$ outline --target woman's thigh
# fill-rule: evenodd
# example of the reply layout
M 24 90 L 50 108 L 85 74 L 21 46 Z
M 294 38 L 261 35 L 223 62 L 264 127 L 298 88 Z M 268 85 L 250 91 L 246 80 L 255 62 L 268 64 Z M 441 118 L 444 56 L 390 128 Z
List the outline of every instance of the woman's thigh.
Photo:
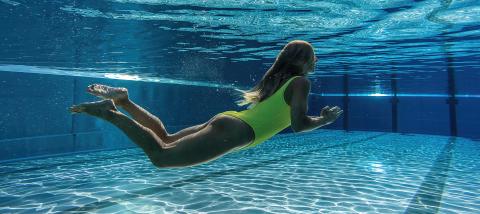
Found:
M 169 148 L 159 151 L 155 160 L 155 165 L 162 167 L 176 167 L 189 166 L 210 161 L 218 158 L 236 148 L 248 144 L 248 140 L 244 134 L 241 133 L 246 130 L 238 130 L 244 128 L 238 125 L 238 121 L 234 119 L 221 116 L 213 120 L 203 128 L 197 132 L 183 137 L 169 144 Z
M 169 134 L 167 135 L 167 139 L 165 143 L 169 144 L 174 142 L 181 138 L 190 134 L 195 133 L 199 131 L 208 125 L 208 121 L 207 123 L 205 123 L 185 128 L 173 134 Z
M 176 141 L 181 138 L 185 136 L 199 131 L 207 126 L 217 115 L 213 117 L 208 121 L 202 124 L 197 125 L 186 128 L 183 129 L 173 134 L 169 134 L 167 137 L 168 141 L 164 143 L 166 143 L 169 144 Z

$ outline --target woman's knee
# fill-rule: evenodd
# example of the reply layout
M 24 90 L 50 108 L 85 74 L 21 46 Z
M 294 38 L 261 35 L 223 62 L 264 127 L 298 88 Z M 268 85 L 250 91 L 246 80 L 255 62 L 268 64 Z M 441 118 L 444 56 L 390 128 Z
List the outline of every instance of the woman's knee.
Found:
M 171 165 L 168 160 L 169 159 L 163 158 L 157 155 L 153 156 L 152 155 L 148 155 L 150 161 L 155 167 L 160 168 L 166 168 L 171 167 Z
M 166 158 L 164 159 L 150 159 L 151 162 L 155 167 L 160 168 L 167 168 L 184 167 L 191 166 L 199 164 L 200 163 L 190 163 L 186 161 L 179 162 L 171 159 Z
M 166 135 L 162 140 L 165 144 L 169 144 L 173 142 L 178 139 L 175 135 Z
M 150 161 L 155 167 L 160 168 L 166 168 L 179 167 L 190 166 L 189 162 L 187 158 L 183 157 L 179 154 L 174 154 L 176 150 L 170 149 L 165 149 L 167 150 L 157 151 L 152 151 L 148 153 L 146 151 L 148 157 Z

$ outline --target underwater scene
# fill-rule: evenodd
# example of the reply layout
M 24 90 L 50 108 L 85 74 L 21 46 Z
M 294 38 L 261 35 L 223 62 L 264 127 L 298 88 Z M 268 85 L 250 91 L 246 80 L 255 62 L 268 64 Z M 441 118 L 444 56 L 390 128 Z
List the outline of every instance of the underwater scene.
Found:
M 235 0 L 97 0 L 32 1 L 20 0 L 0 0 L 0 213 L 384 213 L 480 213 L 480 3 L 475 0 L 395 0 L 389 1 L 353 0 Z M 299 79 L 308 80 L 309 85 L 302 88 Z M 239 105 L 241 100 L 257 105 Z

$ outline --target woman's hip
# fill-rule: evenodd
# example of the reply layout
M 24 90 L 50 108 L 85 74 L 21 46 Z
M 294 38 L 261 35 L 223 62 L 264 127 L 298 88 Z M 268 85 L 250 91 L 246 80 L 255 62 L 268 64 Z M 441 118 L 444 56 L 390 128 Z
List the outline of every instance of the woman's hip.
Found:
M 210 124 L 214 126 L 218 126 L 226 131 L 231 131 L 232 134 L 236 136 L 236 138 L 241 139 L 244 141 L 249 143 L 254 141 L 255 137 L 255 134 L 253 128 L 247 123 L 237 116 L 236 111 L 228 111 L 217 114 L 211 122 Z

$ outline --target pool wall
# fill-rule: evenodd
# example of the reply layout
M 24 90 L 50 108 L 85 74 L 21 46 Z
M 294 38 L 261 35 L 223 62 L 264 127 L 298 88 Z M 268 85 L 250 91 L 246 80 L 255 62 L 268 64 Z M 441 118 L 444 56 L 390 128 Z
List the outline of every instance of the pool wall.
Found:
M 104 121 L 85 115 L 71 115 L 66 108 L 74 104 L 99 100 L 84 91 L 89 84 L 96 83 L 127 87 L 132 100 L 160 118 L 170 133 L 194 125 L 203 123 L 219 112 L 234 109 L 234 97 L 225 90 L 218 90 L 210 87 L 190 86 L 186 87 L 178 85 L 119 80 L 77 77 L 9 72 L 0 72 L 0 101 L 1 105 L 0 124 L 0 162 L 43 156 L 86 151 L 124 148 L 135 146 L 119 129 Z
M 321 78 L 319 94 L 321 98 L 316 105 L 337 105 L 344 109 L 344 116 L 337 122 L 333 124 L 328 128 L 351 130 L 393 132 L 459 136 L 475 139 L 480 139 L 480 113 L 478 109 L 480 109 L 480 89 L 477 85 L 480 81 L 480 75 L 472 69 L 456 69 L 454 78 L 439 74 L 433 75 L 426 79 L 413 79 L 410 74 L 399 76 L 388 74 L 371 76 L 373 77 L 359 79 L 352 75 L 343 75 L 343 77 L 325 77 Z M 388 80 L 390 77 L 390 81 L 377 84 L 381 86 L 380 96 L 376 96 L 372 93 L 359 95 L 357 91 L 371 91 L 375 92 L 376 88 L 372 88 L 368 81 L 373 81 L 377 79 Z

